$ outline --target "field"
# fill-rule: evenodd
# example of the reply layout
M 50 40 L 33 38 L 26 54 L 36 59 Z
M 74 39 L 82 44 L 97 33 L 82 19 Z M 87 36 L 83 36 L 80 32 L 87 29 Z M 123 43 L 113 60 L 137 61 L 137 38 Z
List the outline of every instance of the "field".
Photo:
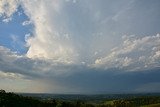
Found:
M 158 104 L 153 104 L 141 106 L 142 107 L 160 107 L 160 103 L 156 103 Z

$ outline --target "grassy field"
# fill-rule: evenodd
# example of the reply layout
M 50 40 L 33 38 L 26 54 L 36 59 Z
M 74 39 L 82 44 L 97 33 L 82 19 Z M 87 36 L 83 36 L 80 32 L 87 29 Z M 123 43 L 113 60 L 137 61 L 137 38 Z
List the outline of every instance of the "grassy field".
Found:
M 160 107 L 160 103 L 156 103 L 158 104 L 153 104 L 141 106 L 142 107 Z
M 107 106 L 107 104 L 112 105 L 113 105 L 113 100 L 111 101 L 107 101 L 103 103 L 106 104 Z

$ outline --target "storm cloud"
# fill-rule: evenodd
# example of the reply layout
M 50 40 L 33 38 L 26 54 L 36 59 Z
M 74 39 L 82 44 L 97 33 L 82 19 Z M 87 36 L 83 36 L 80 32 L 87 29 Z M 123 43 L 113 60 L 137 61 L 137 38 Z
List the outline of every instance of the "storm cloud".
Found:
M 17 45 L 25 45 L 23 46 L 27 51 L 24 53 L 18 52 L 7 45 L 0 44 L 0 81 L 2 88 L 9 89 L 13 89 L 9 86 L 3 84 L 8 84 L 12 81 L 15 86 L 13 91 L 34 92 L 70 93 L 102 93 L 137 92 L 159 92 L 160 79 L 158 78 L 160 67 L 160 39 L 159 30 L 160 26 L 159 22 L 160 16 L 159 12 L 160 8 L 159 6 L 160 2 L 157 0 L 152 1 L 138 0 L 118 0 L 114 1 L 110 0 L 45 0 L 0 0 L 0 11 L 1 21 L 6 24 L 16 20 L 13 17 L 17 14 L 20 18 L 23 15 L 28 18 L 20 23 L 22 27 L 31 26 L 31 30 L 24 35 L 12 35 L 12 30 L 10 31 L 11 39 L 13 41 L 5 40 L 5 41 L 17 43 Z M 28 88 L 35 86 L 33 90 Z M 23 38 L 23 42 L 18 38 Z M 3 32 L 0 36 L 4 37 Z

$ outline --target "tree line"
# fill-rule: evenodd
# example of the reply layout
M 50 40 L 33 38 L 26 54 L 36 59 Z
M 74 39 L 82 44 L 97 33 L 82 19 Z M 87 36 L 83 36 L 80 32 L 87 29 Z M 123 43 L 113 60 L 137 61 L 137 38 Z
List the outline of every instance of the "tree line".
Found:
M 46 99 L 44 100 L 40 98 L 31 97 L 19 95 L 11 92 L 5 92 L 5 90 L 0 90 L 0 107 L 139 107 L 143 105 L 155 104 L 160 103 L 160 96 L 150 96 L 136 97 L 124 99 L 118 99 L 110 101 L 112 103 L 108 104 L 104 102 L 108 102 L 107 101 L 100 103 L 91 103 L 84 101 L 77 100 L 73 101 L 66 101 L 55 99 Z

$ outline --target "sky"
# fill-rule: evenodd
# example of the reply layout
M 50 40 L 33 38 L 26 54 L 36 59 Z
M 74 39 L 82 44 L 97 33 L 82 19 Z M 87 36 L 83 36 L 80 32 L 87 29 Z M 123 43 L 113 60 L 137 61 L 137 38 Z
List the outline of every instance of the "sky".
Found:
M 160 11 L 160 0 L 0 0 L 0 89 L 3 89 L 7 91 L 17 92 L 38 93 L 50 93 L 79 94 L 129 93 L 160 92 Z

